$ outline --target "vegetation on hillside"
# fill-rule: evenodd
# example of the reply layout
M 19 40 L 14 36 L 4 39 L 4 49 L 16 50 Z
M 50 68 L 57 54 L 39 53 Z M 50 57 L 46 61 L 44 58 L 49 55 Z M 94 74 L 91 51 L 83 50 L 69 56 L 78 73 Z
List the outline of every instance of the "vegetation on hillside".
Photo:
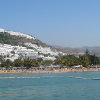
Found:
M 43 47 L 48 46 L 46 44 L 41 42 L 41 41 L 37 39 L 33 40 L 35 39 L 30 39 L 23 37 L 12 35 L 11 35 L 7 32 L 0 32 L 0 43 L 5 44 L 16 45 L 25 46 L 25 43 L 32 43 L 38 45 L 38 46 L 42 45 Z

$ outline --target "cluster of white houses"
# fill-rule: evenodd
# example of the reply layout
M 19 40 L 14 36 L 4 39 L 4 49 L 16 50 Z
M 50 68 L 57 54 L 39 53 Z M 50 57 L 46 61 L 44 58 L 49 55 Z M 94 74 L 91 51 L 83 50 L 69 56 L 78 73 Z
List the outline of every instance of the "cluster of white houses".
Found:
M 58 52 L 56 51 L 52 52 L 54 51 L 50 51 L 52 50 L 48 47 L 49 48 L 45 47 L 47 48 L 39 47 L 36 46 L 35 49 L 27 49 L 26 47 L 18 46 L 14 46 L 6 44 L 0 44 L 0 55 L 5 57 L 5 59 L 9 59 L 13 61 L 14 60 L 18 58 L 20 56 L 32 58 L 32 59 L 37 58 L 43 58 L 45 60 L 55 60 L 55 56 L 59 55 L 58 54 Z

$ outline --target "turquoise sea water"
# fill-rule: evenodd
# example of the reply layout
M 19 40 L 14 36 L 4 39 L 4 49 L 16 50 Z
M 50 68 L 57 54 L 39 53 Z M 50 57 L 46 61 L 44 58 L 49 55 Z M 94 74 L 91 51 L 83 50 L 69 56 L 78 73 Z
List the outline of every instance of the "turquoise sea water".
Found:
M 29 73 L 11 74 L 0 74 L 0 100 L 100 100 L 100 80 L 93 80 L 90 78 L 100 78 L 100 73 L 99 71 L 97 72 L 84 72 L 66 73 L 45 73 L 37 74 Z M 81 78 L 76 78 L 78 77 L 83 77 Z

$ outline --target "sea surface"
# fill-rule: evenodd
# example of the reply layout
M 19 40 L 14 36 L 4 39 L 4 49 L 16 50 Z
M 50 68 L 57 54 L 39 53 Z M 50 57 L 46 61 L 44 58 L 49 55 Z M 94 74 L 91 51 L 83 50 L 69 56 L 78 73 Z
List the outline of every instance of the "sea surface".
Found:
M 100 75 L 100 71 L 96 72 L 81 72 L 63 73 L 40 73 L 42 74 L 34 73 L 26 73 L 8 74 L 0 74 L 0 100 L 100 100 L 100 79 L 99 81 Z

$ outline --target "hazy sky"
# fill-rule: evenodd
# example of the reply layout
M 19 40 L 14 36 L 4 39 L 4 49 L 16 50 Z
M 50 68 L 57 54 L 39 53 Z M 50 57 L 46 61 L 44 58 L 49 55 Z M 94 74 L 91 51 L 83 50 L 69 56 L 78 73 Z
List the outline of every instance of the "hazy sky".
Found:
M 44 42 L 49 43 L 47 44 L 57 45 L 69 47 L 73 47 L 92 46 L 100 46 L 100 0 L 0 0 L 0 28 L 28 33 L 29 33 L 38 38 Z

